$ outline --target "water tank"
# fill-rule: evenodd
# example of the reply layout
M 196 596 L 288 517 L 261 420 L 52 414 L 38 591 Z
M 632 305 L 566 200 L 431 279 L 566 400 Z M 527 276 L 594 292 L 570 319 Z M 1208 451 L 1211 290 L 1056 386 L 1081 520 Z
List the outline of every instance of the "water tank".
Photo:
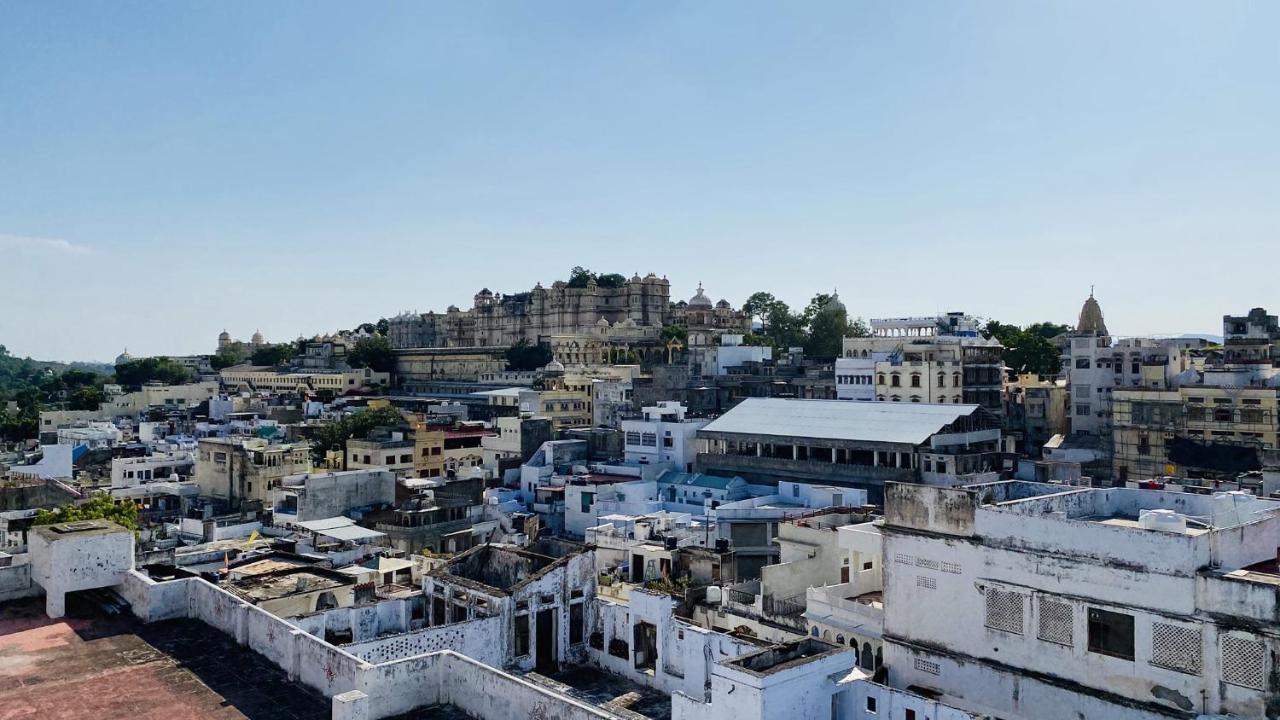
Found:
M 1140 528 L 1178 534 L 1184 534 L 1187 528 L 1186 516 L 1169 509 L 1157 509 L 1155 510 L 1140 510 L 1138 523 Z
M 730 547 L 729 540 L 724 538 L 718 538 L 715 543 L 715 551 L 718 553 L 723 554 L 728 552 Z
M 664 539 L 664 545 L 665 549 L 669 551 L 676 550 L 678 546 L 678 538 L 674 536 L 666 536 Z
M 706 588 L 706 602 L 711 605 L 718 605 L 722 603 L 722 589 L 717 586 L 710 586 Z
M 1254 498 L 1250 493 L 1239 491 L 1215 493 L 1212 497 L 1212 524 L 1216 527 L 1234 527 L 1242 524 L 1247 520 Z

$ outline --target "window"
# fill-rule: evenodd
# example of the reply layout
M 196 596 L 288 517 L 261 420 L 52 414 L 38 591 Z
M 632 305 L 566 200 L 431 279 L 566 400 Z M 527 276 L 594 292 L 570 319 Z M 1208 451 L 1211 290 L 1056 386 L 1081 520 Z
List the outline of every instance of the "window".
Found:
M 584 620 L 583 603 L 574 603 L 570 605 L 569 624 L 569 640 L 571 644 L 578 644 L 582 643 L 584 635 Z
M 938 663 L 925 660 L 921 658 L 914 658 L 914 668 L 918 671 L 934 675 L 940 675 L 940 666 Z
M 529 655 L 529 616 L 526 614 L 515 616 L 515 625 L 514 650 L 517 657 Z
M 877 698 L 873 696 L 866 696 L 866 712 L 874 714 L 877 712 Z
M 1152 622 L 1152 647 L 1151 664 L 1157 666 L 1194 675 L 1200 675 L 1202 666 L 1201 648 L 1202 638 L 1200 629 L 1159 622 Z
M 663 448 L 672 448 L 674 445 L 674 441 L 672 437 L 668 436 L 663 438 Z
M 940 372 L 937 376 L 937 387 L 945 387 L 945 373 Z
M 641 445 L 641 433 L 633 431 L 628 431 L 626 434 L 626 445 Z
M 1262 643 L 1254 639 L 1237 635 L 1222 635 L 1221 640 L 1222 680 L 1226 683 L 1260 690 L 1264 689 L 1265 671 L 1265 648 Z
M 1090 364 L 1090 360 L 1087 358 L 1077 358 L 1075 361 L 1075 369 L 1089 369 L 1091 365 Z
M 581 512 L 586 513 L 590 512 L 593 503 L 594 493 L 590 492 L 583 492 L 581 495 Z
M 917 720 L 916 711 L 913 709 L 905 709 L 904 714 L 904 720 Z
M 1041 596 L 1038 603 L 1038 639 L 1069 647 L 1073 645 L 1073 619 L 1072 604 Z
M 1090 416 L 1090 405 L 1086 404 L 1077 404 L 1075 410 L 1076 416 Z
M 1134 660 L 1134 619 L 1131 615 L 1091 607 L 1088 612 L 1088 651 L 1128 660 Z
M 914 373 L 911 376 L 911 387 L 917 388 L 921 387 L 921 375 Z
M 896 387 L 901 387 L 901 379 L 899 375 L 895 373 L 891 377 L 891 386 Z
M 1020 635 L 1023 633 L 1023 594 L 1011 591 L 1007 591 L 992 587 L 987 587 L 985 594 L 986 607 L 985 614 L 985 627 Z

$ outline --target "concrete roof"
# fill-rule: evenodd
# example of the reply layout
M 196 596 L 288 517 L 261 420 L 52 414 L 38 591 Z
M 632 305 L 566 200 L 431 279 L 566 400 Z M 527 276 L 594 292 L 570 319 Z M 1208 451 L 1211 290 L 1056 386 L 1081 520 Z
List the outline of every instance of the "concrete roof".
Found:
M 724 433 L 909 444 L 920 444 L 949 424 L 974 412 L 980 406 L 965 404 L 937 404 L 767 398 L 749 398 L 702 429 L 698 433 Z

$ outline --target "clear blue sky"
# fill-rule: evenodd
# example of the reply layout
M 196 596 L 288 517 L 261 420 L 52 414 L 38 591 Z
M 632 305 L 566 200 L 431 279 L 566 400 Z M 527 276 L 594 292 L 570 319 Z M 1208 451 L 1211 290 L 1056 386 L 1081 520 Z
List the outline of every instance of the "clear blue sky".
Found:
M 568 268 L 667 274 L 675 296 L 690 296 L 698 282 L 736 305 L 755 290 L 767 289 L 795 305 L 836 286 L 853 314 L 877 317 L 959 309 L 1009 322 L 1073 321 L 1092 283 L 1115 334 L 1218 332 L 1221 316 L 1264 304 L 1280 311 L 1280 40 L 1280 3 L 1076 2 L 579 2 L 526 3 L 5 2 L 0 5 L 0 340 L 17 354 L 59 359 L 112 359 L 125 345 L 135 354 L 209 352 L 222 327 L 245 339 L 258 327 L 272 341 L 341 328 L 402 311 L 467 306 L 481 285 L 509 293 L 567 276 Z

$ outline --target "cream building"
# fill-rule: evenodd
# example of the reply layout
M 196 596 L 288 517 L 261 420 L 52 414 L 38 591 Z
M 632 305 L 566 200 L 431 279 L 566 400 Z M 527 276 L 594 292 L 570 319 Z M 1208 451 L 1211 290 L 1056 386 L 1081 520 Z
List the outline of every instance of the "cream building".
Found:
M 377 372 L 367 368 L 347 371 L 305 371 L 281 372 L 272 367 L 245 365 L 238 365 L 223 369 L 220 373 L 222 384 L 232 390 L 280 393 L 313 394 L 323 391 L 329 391 L 336 395 L 341 395 L 349 391 L 385 386 L 390 382 L 390 373 Z
M 307 443 L 274 444 L 259 438 L 215 438 L 203 438 L 198 442 L 194 479 L 202 496 L 224 500 L 237 507 L 244 503 L 262 503 L 264 507 L 270 503 L 273 491 L 286 476 L 309 472 L 311 468 L 310 448 Z

